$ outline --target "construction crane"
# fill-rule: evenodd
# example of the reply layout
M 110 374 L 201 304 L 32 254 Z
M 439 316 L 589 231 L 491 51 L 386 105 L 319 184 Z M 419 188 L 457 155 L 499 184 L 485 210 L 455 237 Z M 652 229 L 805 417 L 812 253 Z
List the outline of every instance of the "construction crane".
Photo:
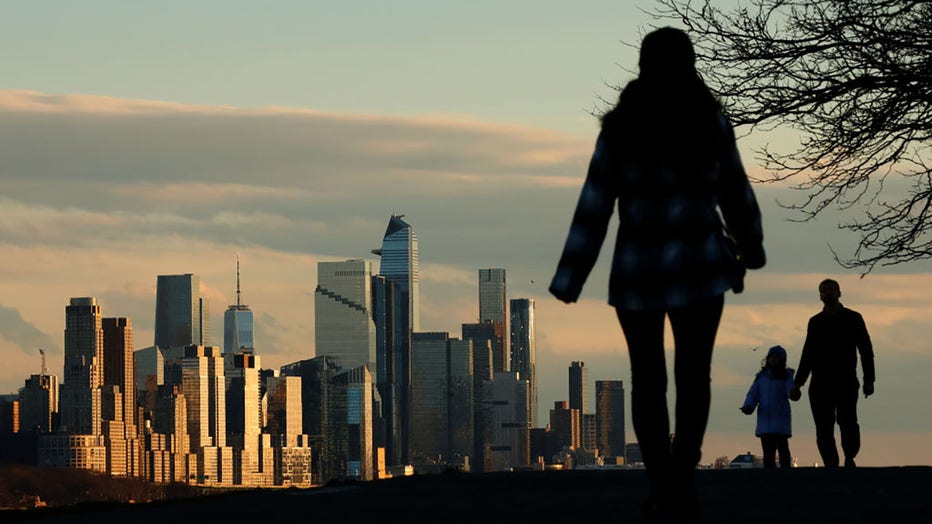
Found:
M 46 364 L 46 355 L 43 349 L 39 347 L 39 351 L 41 356 L 41 376 L 47 376 L 48 374 L 48 370 Z

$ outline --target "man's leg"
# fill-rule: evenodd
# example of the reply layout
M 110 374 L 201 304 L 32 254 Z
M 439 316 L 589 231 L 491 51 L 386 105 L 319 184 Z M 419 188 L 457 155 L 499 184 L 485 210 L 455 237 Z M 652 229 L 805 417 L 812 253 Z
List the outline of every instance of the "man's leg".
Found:
M 858 453 L 860 448 L 860 435 L 859 426 L 857 418 L 857 404 L 859 389 L 859 385 L 856 381 L 852 386 L 845 386 L 844 390 L 839 391 L 837 418 L 841 440 L 841 445 L 845 458 L 845 466 L 854 467 L 854 459 Z
M 776 464 L 777 436 L 769 434 L 765 434 L 760 437 L 763 453 L 763 460 L 764 468 L 775 468 Z
M 835 396 L 830 388 L 822 388 L 818 382 L 814 380 L 809 389 L 809 400 L 814 422 L 816 428 L 817 444 L 824 466 L 829 467 L 837 467 L 840 463 L 834 436 L 835 416 Z

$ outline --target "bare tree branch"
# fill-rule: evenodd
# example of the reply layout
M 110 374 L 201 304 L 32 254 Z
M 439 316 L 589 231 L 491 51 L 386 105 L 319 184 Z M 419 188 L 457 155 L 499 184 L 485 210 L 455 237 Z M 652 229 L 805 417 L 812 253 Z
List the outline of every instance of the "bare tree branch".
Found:
M 659 7 L 651 13 L 658 26 L 678 21 L 690 34 L 695 44 L 699 71 L 724 104 L 735 125 L 765 132 L 785 125 L 802 133 L 800 146 L 788 152 L 765 146 L 756 152 L 769 174 L 761 182 L 795 181 L 793 187 L 803 195 L 799 202 L 780 205 L 798 213 L 801 221 L 813 220 L 828 208 L 849 209 L 856 205 L 865 207 L 856 220 L 838 226 L 859 234 L 860 242 L 849 256 L 834 256 L 844 268 L 859 268 L 864 276 L 878 266 L 889 266 L 932 257 L 932 172 L 929 161 L 932 144 L 932 0 L 751 0 L 732 10 L 724 11 L 711 1 L 657 0 Z M 883 184 L 890 175 L 898 179 L 896 184 Z

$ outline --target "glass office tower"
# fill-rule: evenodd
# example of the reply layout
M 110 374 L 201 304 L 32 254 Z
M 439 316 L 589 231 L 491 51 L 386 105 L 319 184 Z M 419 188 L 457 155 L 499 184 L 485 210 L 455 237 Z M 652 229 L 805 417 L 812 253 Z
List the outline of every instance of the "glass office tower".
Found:
M 412 227 L 403 220 L 404 215 L 392 215 L 383 238 L 382 247 L 371 252 L 381 257 L 379 273 L 386 281 L 394 284 L 391 298 L 393 310 L 391 315 L 393 332 L 391 336 L 393 347 L 391 351 L 392 356 L 393 380 L 391 400 L 394 405 L 391 412 L 397 412 L 399 419 L 392 429 L 393 448 L 397 451 L 392 458 L 394 464 L 402 464 L 408 462 L 408 451 L 407 442 L 410 431 L 410 410 L 409 406 L 411 365 L 411 333 L 419 330 L 419 274 L 417 238 Z
M 254 320 L 253 313 L 249 306 L 242 303 L 242 295 L 240 287 L 240 270 L 239 257 L 237 258 L 236 293 L 236 303 L 228 306 L 224 314 L 224 335 L 223 344 L 224 354 L 231 355 L 237 352 L 244 353 L 253 353 L 254 345 Z
M 479 285 L 479 323 L 491 323 L 494 327 L 495 337 L 492 341 L 493 363 L 493 372 L 509 371 L 510 360 L 508 347 L 509 343 L 508 337 L 506 299 L 506 284 L 505 269 L 501 268 L 478 269 Z
M 522 379 L 529 380 L 529 412 L 531 427 L 537 427 L 537 403 L 536 356 L 535 316 L 535 304 L 534 299 L 524 298 L 510 300 L 511 332 L 511 372 L 517 372 Z
M 341 359 L 343 367 L 347 369 L 365 365 L 371 370 L 376 367 L 376 328 L 372 313 L 371 267 L 370 262 L 362 260 L 349 260 L 342 262 L 318 262 L 318 283 L 314 292 L 315 304 L 315 353 L 319 356 L 334 356 Z
M 191 273 L 181 275 L 158 275 L 157 280 L 157 288 L 154 345 L 170 352 L 166 355 L 166 359 L 177 359 L 183 355 L 184 347 L 190 345 L 210 346 L 209 321 L 209 305 L 207 299 L 200 298 L 199 285 L 199 276 Z

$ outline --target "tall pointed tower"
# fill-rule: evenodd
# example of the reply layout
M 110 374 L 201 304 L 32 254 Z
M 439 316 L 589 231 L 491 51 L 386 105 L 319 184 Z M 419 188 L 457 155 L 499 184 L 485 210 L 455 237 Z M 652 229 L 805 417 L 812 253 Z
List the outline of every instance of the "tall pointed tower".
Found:
M 224 313 L 224 327 L 223 354 L 232 355 L 237 352 L 250 354 L 254 353 L 254 320 L 253 313 L 249 306 L 242 303 L 242 295 L 240 285 L 240 263 L 239 256 L 237 253 L 236 264 L 236 303 L 229 306 Z
M 381 248 L 371 251 L 381 257 L 379 274 L 392 291 L 391 308 L 391 336 L 383 338 L 391 341 L 390 347 L 379 348 L 387 358 L 378 358 L 379 363 L 384 362 L 389 371 L 386 378 L 390 382 L 391 398 L 382 400 L 390 405 L 383 410 L 396 420 L 388 420 L 388 448 L 393 464 L 408 463 L 408 440 L 410 433 L 411 338 L 411 333 L 420 330 L 419 317 L 419 270 L 417 237 L 411 225 L 403 220 L 404 215 L 392 215 L 384 235 Z

